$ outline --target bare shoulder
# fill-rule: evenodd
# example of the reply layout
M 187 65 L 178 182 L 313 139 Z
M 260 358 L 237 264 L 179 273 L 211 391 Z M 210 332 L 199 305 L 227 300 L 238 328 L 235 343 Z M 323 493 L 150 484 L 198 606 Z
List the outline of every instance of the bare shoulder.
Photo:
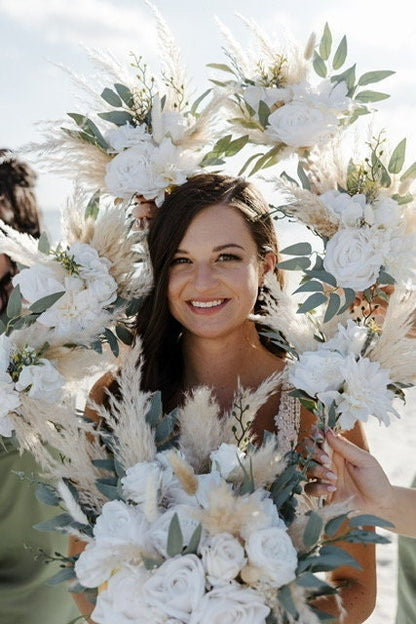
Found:
M 87 404 L 85 408 L 84 415 L 91 420 L 98 421 L 99 419 L 97 412 L 89 405 L 90 402 L 99 405 L 103 405 L 108 395 L 108 391 L 115 380 L 115 375 L 113 371 L 108 371 L 95 382 L 90 391 Z

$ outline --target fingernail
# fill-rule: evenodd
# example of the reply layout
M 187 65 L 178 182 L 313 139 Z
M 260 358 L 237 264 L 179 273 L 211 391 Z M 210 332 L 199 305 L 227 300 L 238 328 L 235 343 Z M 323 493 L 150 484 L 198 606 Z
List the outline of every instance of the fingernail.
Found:
M 321 454 L 319 457 L 320 462 L 325 466 L 328 467 L 331 465 L 331 461 L 328 455 L 324 454 Z
M 327 491 L 330 492 L 335 492 L 337 488 L 335 487 L 337 486 L 329 485 L 327 486 L 326 487 Z
M 326 477 L 332 480 L 337 480 L 337 475 L 331 471 L 326 471 L 325 474 Z

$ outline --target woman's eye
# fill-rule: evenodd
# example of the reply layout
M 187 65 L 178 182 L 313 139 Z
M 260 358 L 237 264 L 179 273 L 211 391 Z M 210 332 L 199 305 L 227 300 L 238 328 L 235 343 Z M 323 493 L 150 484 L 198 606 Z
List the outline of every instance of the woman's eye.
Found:
M 238 256 L 234 254 L 228 253 L 223 253 L 219 255 L 218 259 L 220 262 L 235 261 L 241 261 L 241 257 Z
M 186 264 L 191 262 L 189 258 L 183 257 L 177 257 L 172 260 L 171 265 L 172 266 L 183 264 Z

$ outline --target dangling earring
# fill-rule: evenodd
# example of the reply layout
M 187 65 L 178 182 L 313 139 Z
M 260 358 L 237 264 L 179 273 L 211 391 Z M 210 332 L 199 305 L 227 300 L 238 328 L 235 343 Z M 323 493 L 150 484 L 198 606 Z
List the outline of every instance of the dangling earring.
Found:
M 261 303 L 265 301 L 265 288 L 263 284 L 259 286 L 258 291 L 257 302 Z

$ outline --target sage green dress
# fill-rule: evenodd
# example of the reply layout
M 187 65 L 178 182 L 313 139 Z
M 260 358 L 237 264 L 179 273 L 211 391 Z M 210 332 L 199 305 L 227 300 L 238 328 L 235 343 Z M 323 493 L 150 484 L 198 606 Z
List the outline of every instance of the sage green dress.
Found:
M 398 585 L 397 589 L 398 603 L 396 618 L 396 624 L 416 624 L 416 539 L 407 537 L 400 537 L 398 549 Z M 416 488 L 416 476 L 411 486 Z M 416 508 L 413 513 L 416 514 Z
M 66 624 L 78 616 L 79 612 L 65 584 L 47 587 L 44 582 L 59 570 L 59 564 L 46 564 L 42 559 L 35 559 L 40 548 L 52 555 L 55 551 L 66 554 L 67 550 L 67 536 L 48 532 L 40 532 L 33 529 L 33 525 L 58 514 L 56 508 L 43 505 L 35 499 L 34 486 L 29 481 L 20 479 L 13 471 L 20 471 L 29 475 L 38 473 L 38 468 L 32 456 L 26 453 L 21 456 L 8 440 L 0 443 L 0 624 Z

